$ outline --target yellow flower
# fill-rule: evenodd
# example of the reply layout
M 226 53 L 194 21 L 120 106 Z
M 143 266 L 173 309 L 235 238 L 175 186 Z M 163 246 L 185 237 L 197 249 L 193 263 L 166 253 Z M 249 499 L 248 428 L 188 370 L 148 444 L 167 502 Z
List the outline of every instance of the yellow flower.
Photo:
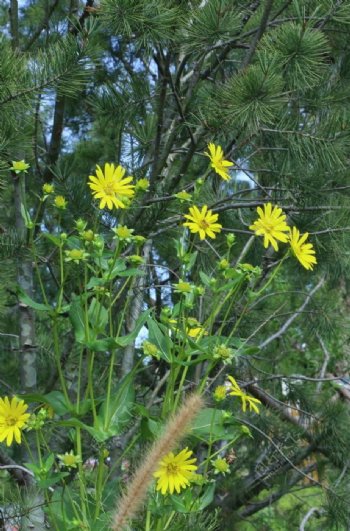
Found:
M 214 473 L 217 474 L 222 473 L 224 476 L 227 472 L 231 471 L 230 470 L 229 466 L 225 459 L 219 458 L 218 457 L 215 461 L 211 461 L 214 467 Z
M 149 187 L 149 180 L 145 178 L 143 178 L 136 181 L 135 190 L 138 191 L 147 191 Z
M 131 184 L 133 178 L 130 176 L 124 178 L 126 170 L 122 166 L 106 163 L 103 171 L 100 166 L 96 165 L 96 176 L 89 176 L 90 181 L 89 186 L 95 199 L 100 199 L 99 209 L 102 209 L 106 207 L 111 210 L 114 206 L 117 208 L 126 208 L 127 200 L 134 196 L 134 190 L 135 186 Z
M 44 194 L 48 195 L 54 193 L 54 185 L 49 183 L 44 183 L 43 187 L 42 188 Z
M 10 169 L 14 171 L 17 174 L 23 172 L 23 173 L 27 173 L 27 169 L 31 166 L 28 164 L 24 162 L 26 161 L 22 160 L 20 161 L 12 161 L 12 166 Z
M 67 205 L 67 201 L 66 200 L 62 195 L 57 195 L 54 200 L 54 204 L 57 208 L 61 209 L 65 209 Z
M 225 386 L 220 385 L 215 388 L 213 395 L 214 400 L 218 402 L 225 400 L 227 390 Z
M 0 399 L 0 442 L 2 442 L 6 439 L 7 446 L 11 446 L 14 437 L 16 442 L 20 444 L 21 442 L 21 430 L 25 425 L 31 414 L 26 413 L 28 406 L 23 400 L 19 400 L 16 396 L 12 398 L 11 403 L 7 396 Z
M 230 381 L 230 387 L 227 393 L 232 396 L 236 396 L 240 398 L 242 402 L 242 411 L 245 412 L 248 404 L 250 411 L 254 410 L 258 415 L 259 410 L 256 404 L 261 402 L 261 401 L 246 394 L 239 386 L 236 381 L 232 376 L 227 376 Z
M 66 250 L 65 252 L 66 256 L 65 261 L 67 262 L 72 261 L 77 264 L 81 261 L 85 261 L 86 259 L 89 255 L 84 250 L 80 249 L 74 249 L 70 250 Z
M 186 334 L 191 338 L 195 339 L 199 337 L 199 336 L 203 334 L 203 327 L 197 327 L 193 328 L 187 328 L 186 330 Z M 205 331 L 204 334 L 204 335 L 208 335 Z
M 198 468 L 194 463 L 196 462 L 196 458 L 189 459 L 193 453 L 193 452 L 185 448 L 175 456 L 173 452 L 169 453 L 161 459 L 158 469 L 154 472 L 153 477 L 158 478 L 156 490 L 161 491 L 161 494 L 165 495 L 169 491 L 172 495 L 175 489 L 177 493 L 180 493 L 181 489 L 189 486 L 194 471 Z
M 230 176 L 227 170 L 227 168 L 234 165 L 231 161 L 224 160 L 224 155 L 222 147 L 220 145 L 216 146 L 213 142 L 208 144 L 209 153 L 205 152 L 205 154 L 209 157 L 211 162 L 211 166 L 220 177 L 226 181 L 230 179 Z
M 211 210 L 208 210 L 208 208 L 205 204 L 200 211 L 196 206 L 190 207 L 189 214 L 186 214 L 185 217 L 188 221 L 183 224 L 184 226 L 189 228 L 192 233 L 199 233 L 200 239 L 204 240 L 207 236 L 211 238 L 216 238 L 216 233 L 220 233 L 222 228 L 222 224 L 216 223 L 218 219 L 218 214 L 213 214 Z
M 181 280 L 178 283 L 174 284 L 173 285 L 175 294 L 176 293 L 184 293 L 182 294 L 191 293 L 193 290 L 193 286 L 188 282 Z
M 288 234 L 290 230 L 285 220 L 286 216 L 280 207 L 272 207 L 271 203 L 264 204 L 264 212 L 261 207 L 256 208 L 260 218 L 254 222 L 249 228 L 251 230 L 255 232 L 257 236 L 264 236 L 264 246 L 266 249 L 270 243 L 277 252 L 278 248 L 277 240 L 284 243 L 288 242 Z
M 313 270 L 314 265 L 318 263 L 315 256 L 315 251 L 311 243 L 305 243 L 308 237 L 308 232 L 301 236 L 299 230 L 295 227 L 293 227 L 290 237 L 290 244 L 293 252 L 296 257 L 305 269 L 309 270 Z
M 190 317 L 187 320 L 186 332 L 187 336 L 192 338 L 195 339 L 204 335 L 208 335 L 208 332 L 204 329 L 196 318 Z
M 62 465 L 67 467 L 68 468 L 77 468 L 77 466 L 81 461 L 81 457 L 78 455 L 74 455 L 74 454 L 72 449 L 69 453 L 67 452 L 64 454 L 58 454 L 57 456 L 60 460 Z
M 118 239 L 121 240 L 131 241 L 131 240 L 133 236 L 134 229 L 130 229 L 126 226 L 118 225 L 117 227 L 113 229 L 113 231 Z

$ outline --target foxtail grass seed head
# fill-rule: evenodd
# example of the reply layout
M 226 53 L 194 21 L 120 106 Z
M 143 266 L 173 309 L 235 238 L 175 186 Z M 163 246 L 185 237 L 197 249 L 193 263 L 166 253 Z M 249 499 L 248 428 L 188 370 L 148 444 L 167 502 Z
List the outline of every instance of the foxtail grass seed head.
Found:
M 203 398 L 198 393 L 185 398 L 183 404 L 179 409 L 168 421 L 164 428 L 162 436 L 155 441 L 146 455 L 142 458 L 142 463 L 136 470 L 133 478 L 131 482 L 127 487 L 126 491 L 117 504 L 116 512 L 113 520 L 112 527 L 112 531 L 123 531 L 143 503 L 146 497 L 148 487 L 153 479 L 153 475 L 159 468 L 161 460 L 174 449 L 185 435 L 192 421 L 204 404 Z

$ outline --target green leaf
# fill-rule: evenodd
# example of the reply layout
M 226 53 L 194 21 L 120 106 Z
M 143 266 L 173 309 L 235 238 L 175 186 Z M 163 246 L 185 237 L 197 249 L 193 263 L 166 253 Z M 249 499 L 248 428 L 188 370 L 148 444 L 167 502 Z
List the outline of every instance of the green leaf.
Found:
M 100 406 L 98 415 L 94 423 L 95 437 L 101 442 L 122 432 L 126 424 L 130 421 L 131 415 L 131 411 L 135 397 L 135 392 L 133 384 L 132 386 L 133 373 L 131 373 L 126 376 L 116 388 L 112 390 L 111 396 L 109 402 L 105 399 Z
M 88 290 L 98 286 L 103 286 L 105 283 L 106 285 L 106 279 L 104 278 L 91 277 L 86 287 Z
M 58 415 L 62 415 L 66 414 L 71 411 L 71 406 L 67 403 L 63 393 L 57 390 L 55 390 L 45 395 L 41 395 L 42 397 L 42 401 L 50 405 L 54 411 Z
M 146 274 L 144 270 L 139 269 L 135 268 L 128 268 L 128 269 L 124 271 L 119 273 L 118 276 L 120 277 L 139 276 L 143 276 Z
M 20 210 L 21 210 L 21 214 L 25 224 L 26 228 L 31 229 L 35 226 L 34 225 L 32 221 L 29 213 L 25 206 L 21 203 Z
M 213 502 L 216 484 L 213 480 L 206 488 L 204 492 L 200 497 L 194 497 L 192 489 L 188 488 L 179 495 L 171 495 L 170 498 L 172 504 L 176 511 L 184 514 L 202 511 L 204 509 Z
M 82 306 L 82 302 L 80 297 L 74 296 L 71 303 L 69 313 L 69 317 L 72 324 L 76 340 L 80 343 L 84 343 L 86 335 L 85 332 L 85 321 L 84 310 Z
M 193 435 L 204 441 L 210 440 L 213 442 L 219 440 L 229 440 L 238 439 L 242 434 L 241 426 L 236 423 L 233 419 L 228 417 L 226 410 L 219 410 L 212 408 L 206 408 L 198 413 L 192 425 L 191 435 Z
M 116 349 L 119 345 L 117 341 L 113 338 L 109 337 L 109 338 L 100 339 L 87 342 L 86 344 L 87 348 L 95 352 L 103 352 L 110 351 Z
M 65 477 L 69 475 L 69 472 L 58 472 L 60 473 L 56 473 L 49 477 L 45 479 L 41 479 L 37 480 L 37 484 L 40 488 L 44 489 L 49 487 L 59 482 Z
M 50 241 L 55 245 L 59 247 L 61 246 L 62 242 L 62 240 L 57 236 L 55 236 L 51 234 L 44 232 L 41 235 Z
M 210 287 L 211 285 L 211 280 L 209 276 L 202 271 L 199 271 L 199 275 L 202 282 L 206 287 Z
M 52 311 L 52 307 L 48 305 L 42 303 L 38 303 L 36 302 L 30 297 L 18 286 L 17 286 L 16 290 L 19 300 L 24 304 L 36 310 L 41 311 L 51 312 Z
M 137 320 L 135 324 L 134 330 L 129 334 L 121 337 L 116 337 L 115 340 L 116 344 L 121 347 L 124 347 L 134 342 L 140 331 L 143 325 L 145 324 L 149 317 L 151 310 L 152 309 L 149 309 L 142 313 L 140 316 Z
M 216 486 L 216 482 L 213 481 L 213 482 L 208 485 L 203 494 L 198 500 L 198 509 L 196 510 L 200 511 L 204 510 L 207 506 L 211 504 L 214 498 L 214 495 Z
M 108 310 L 95 298 L 93 298 L 90 303 L 88 310 L 88 315 L 89 321 L 96 334 L 103 333 L 108 322 Z
M 169 363 L 173 363 L 173 353 L 172 355 L 173 348 L 173 344 L 168 334 L 168 329 L 163 325 L 157 322 L 153 319 L 150 316 L 147 320 L 147 324 L 149 332 L 149 341 L 157 346 L 160 353 L 160 357 Z

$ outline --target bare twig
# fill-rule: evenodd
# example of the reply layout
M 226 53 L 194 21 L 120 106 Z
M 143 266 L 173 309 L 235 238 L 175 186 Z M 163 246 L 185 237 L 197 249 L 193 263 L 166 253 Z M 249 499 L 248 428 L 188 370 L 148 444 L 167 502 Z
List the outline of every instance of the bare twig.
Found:
M 302 304 L 291 316 L 283 325 L 279 330 L 264 341 L 260 343 L 259 347 L 262 351 L 267 346 L 273 341 L 281 337 L 288 329 L 292 324 L 297 317 L 302 313 L 305 308 L 309 303 L 316 292 L 323 286 L 326 278 L 322 277 L 314 288 L 310 292 Z

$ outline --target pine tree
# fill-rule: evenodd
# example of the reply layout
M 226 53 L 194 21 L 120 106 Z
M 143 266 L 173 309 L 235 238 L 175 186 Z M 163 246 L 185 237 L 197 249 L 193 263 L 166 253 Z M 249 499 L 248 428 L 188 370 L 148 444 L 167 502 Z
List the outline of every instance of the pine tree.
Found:
M 115 320 L 130 334 L 144 307 L 153 308 L 158 317 L 165 305 L 176 302 L 176 294 L 168 294 L 179 273 L 179 261 L 173 250 L 187 204 L 180 206 L 174 194 L 201 190 L 201 200 L 217 213 L 226 231 L 217 238 L 218 249 L 225 249 L 227 233 L 236 235 L 237 263 L 250 263 L 263 269 L 254 291 L 271 280 L 267 293 L 254 301 L 242 298 L 234 308 L 224 307 L 215 324 L 218 332 L 226 311 L 230 313 L 221 334 L 226 335 L 237 325 L 238 355 L 234 369 L 245 388 L 265 405 L 262 415 L 245 421 L 254 438 L 238 444 L 230 475 L 223 480 L 209 509 L 218 510 L 219 529 L 244 529 L 246 518 L 260 527 L 272 516 L 266 509 L 285 496 L 313 485 L 320 487 L 316 503 L 319 513 L 309 513 L 308 522 L 319 516 L 321 529 L 346 528 L 350 518 L 347 500 L 349 436 L 349 413 L 347 392 L 334 377 L 348 377 L 347 343 L 349 211 L 348 154 L 350 137 L 349 42 L 350 4 L 334 0 L 256 1 L 212 0 L 187 2 L 167 0 L 103 0 L 100 6 L 89 0 L 85 3 L 40 0 L 21 7 L 12 0 L 10 12 L 1 4 L 0 91 L 0 159 L 2 212 L 0 216 L 0 255 L 4 258 L 0 311 L 3 316 L 0 390 L 49 392 L 59 387 L 59 375 L 51 367 L 53 344 L 46 319 L 24 305 L 19 293 L 44 303 L 28 249 L 28 223 L 22 209 L 31 217 L 44 184 L 53 182 L 56 192 L 65 196 L 70 208 L 62 214 L 61 224 L 68 234 L 78 218 L 91 219 L 91 196 L 85 182 L 96 166 L 112 161 L 123 164 L 134 177 L 149 179 L 149 191 L 123 221 L 147 239 L 145 275 L 133 283 L 134 301 L 123 320 L 116 309 Z M 317 253 L 317 265 L 312 276 L 295 261 L 285 262 L 282 273 L 273 277 L 281 257 L 267 250 L 262 258 L 262 242 L 248 229 L 255 218 L 255 208 L 269 202 L 281 206 L 291 224 L 310 234 Z M 207 149 L 210 142 L 222 145 L 226 157 L 235 163 L 229 183 L 219 179 L 201 180 L 208 167 Z M 53 300 L 57 289 L 58 261 L 48 241 L 40 240 L 42 274 Z M 199 256 L 190 281 L 196 283 L 213 274 L 216 255 L 208 245 L 195 243 Z M 74 339 L 63 323 L 64 347 L 63 372 L 72 374 L 72 389 L 79 362 Z M 38 229 L 54 234 L 58 223 L 57 212 L 45 203 L 36 222 Z M 137 347 L 131 344 L 119 358 L 115 379 L 127 374 L 137 361 Z M 157 389 L 163 369 L 162 365 L 155 380 L 150 366 L 139 379 L 140 388 Z M 293 526 L 299 526 L 310 507 L 305 503 L 298 507 L 292 503 L 283 515 L 293 514 Z M 24 158 L 32 167 L 20 177 L 10 170 L 13 162 Z M 98 219 L 106 232 L 121 221 L 113 215 L 103 213 Z M 188 385 L 197 381 L 203 366 L 188 373 Z M 204 296 L 196 317 L 203 322 L 207 300 Z M 108 363 L 101 358 L 95 362 L 102 374 Z M 78 277 L 65 289 L 77 293 Z M 119 449 L 111 443 L 111 456 L 118 456 Z

